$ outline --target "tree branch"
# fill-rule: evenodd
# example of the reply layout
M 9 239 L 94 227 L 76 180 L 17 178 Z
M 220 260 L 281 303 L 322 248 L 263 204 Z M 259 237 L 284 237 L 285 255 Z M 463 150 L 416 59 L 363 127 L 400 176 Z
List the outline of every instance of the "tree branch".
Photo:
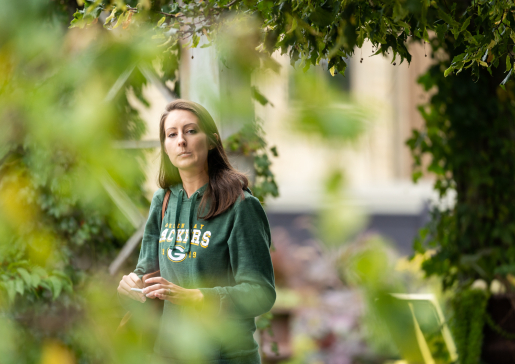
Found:
M 166 16 L 178 18 L 179 17 L 184 17 L 184 14 L 179 15 L 175 15 L 170 13 L 167 13 L 159 11 L 158 13 L 159 13 Z
M 241 0 L 234 0 L 230 2 L 229 3 L 222 7 L 214 7 L 214 9 L 226 9 L 237 3 L 237 2 Z
M 17 146 L 17 147 L 10 150 L 0 159 L 0 166 L 2 166 L 8 159 L 11 155 L 17 152 L 21 152 L 22 151 L 22 147 L 21 146 Z

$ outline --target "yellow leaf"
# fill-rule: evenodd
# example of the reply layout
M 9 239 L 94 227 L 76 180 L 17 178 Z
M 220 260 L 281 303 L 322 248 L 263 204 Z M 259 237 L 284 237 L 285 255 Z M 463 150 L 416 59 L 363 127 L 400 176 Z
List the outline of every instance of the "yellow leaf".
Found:
M 485 67 L 488 67 L 488 64 L 487 63 L 483 61 L 479 61 L 479 64 Z
M 130 11 L 129 10 L 128 15 L 122 26 L 123 29 L 127 29 L 127 28 L 129 25 L 131 21 L 133 14 L 133 13 L 134 12 Z
M 158 45 L 158 47 L 163 47 L 169 44 L 171 43 L 169 42 L 171 42 L 173 38 L 171 37 L 169 37 L 167 41 L 163 43 Z
M 111 13 L 106 19 L 104 25 L 106 25 L 111 22 L 115 15 L 116 11 L 116 7 L 114 7 Z
M 158 27 L 162 25 L 166 19 L 166 17 L 164 16 L 158 21 L 157 25 Z
M 329 70 L 331 75 L 334 76 L 335 74 L 335 66 L 331 67 Z
M 128 12 L 126 12 L 124 13 L 118 17 L 118 21 L 117 22 L 113 28 L 114 29 L 118 27 L 120 25 L 126 20 L 128 16 Z
M 424 28 L 423 35 L 424 40 L 428 43 L 430 43 L 430 42 L 427 30 L 428 29 Z
M 40 363 L 43 364 L 72 364 L 76 362 L 72 352 L 61 343 L 56 341 L 49 341 L 44 344 L 43 349 L 41 356 Z

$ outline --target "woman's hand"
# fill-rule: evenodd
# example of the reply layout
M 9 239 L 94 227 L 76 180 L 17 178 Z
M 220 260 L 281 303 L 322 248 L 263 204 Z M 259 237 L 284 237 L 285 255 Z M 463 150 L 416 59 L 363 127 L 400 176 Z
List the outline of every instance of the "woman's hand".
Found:
M 141 302 L 147 301 L 145 295 L 139 292 L 131 291 L 131 288 L 140 288 L 140 289 L 144 288 L 144 285 L 140 278 L 133 272 L 128 275 L 124 275 L 118 286 L 117 290 L 120 294 Z
M 143 294 L 150 298 L 158 298 L 163 300 L 167 300 L 177 305 L 194 306 L 198 308 L 202 306 L 203 300 L 204 298 L 200 290 L 196 289 L 186 289 L 172 283 L 161 277 L 157 277 L 153 278 L 150 278 L 145 281 L 145 284 L 149 284 L 154 283 L 154 284 L 145 288 Z

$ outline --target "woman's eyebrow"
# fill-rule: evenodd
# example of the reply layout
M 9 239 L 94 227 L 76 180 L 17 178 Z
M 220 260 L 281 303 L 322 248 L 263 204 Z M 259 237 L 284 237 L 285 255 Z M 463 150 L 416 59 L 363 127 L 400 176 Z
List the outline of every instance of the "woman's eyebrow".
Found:
M 193 126 L 197 127 L 198 125 L 195 123 L 189 123 L 185 125 L 184 124 L 183 128 L 190 127 L 188 126 Z M 170 130 L 177 129 L 177 127 L 173 126 L 174 127 L 169 127 L 165 129 L 165 132 L 168 132 Z

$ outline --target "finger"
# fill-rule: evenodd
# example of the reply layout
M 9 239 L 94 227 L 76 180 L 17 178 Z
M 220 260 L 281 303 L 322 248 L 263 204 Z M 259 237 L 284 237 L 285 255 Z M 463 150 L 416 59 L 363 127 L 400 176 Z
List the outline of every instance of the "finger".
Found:
M 142 300 L 143 295 L 142 294 L 131 290 L 132 287 L 125 281 L 122 280 L 120 283 L 120 288 L 124 291 L 123 295 L 124 294 L 132 299 L 143 302 L 146 300 Z
M 127 287 L 126 288 L 128 292 L 128 296 L 133 299 L 138 301 L 145 302 L 146 299 L 142 293 L 134 292 L 136 291 L 131 291 L 131 288 L 143 288 L 143 284 L 139 278 L 135 273 L 131 273 L 131 274 L 123 276 L 123 280 L 125 283 Z
M 157 291 L 153 291 L 148 293 L 145 295 L 145 297 L 153 299 L 157 298 L 156 294 L 154 293 Z
M 117 291 L 119 294 L 127 296 L 130 295 L 130 291 L 127 290 L 122 284 L 122 282 L 120 282 L 119 287 L 118 285 Z
M 128 294 L 131 292 L 130 288 L 131 288 L 126 281 L 122 280 L 121 280 L 119 284 L 119 288 L 123 291 Z
M 153 296 L 162 300 L 165 300 L 170 298 L 171 297 L 170 290 L 166 288 L 162 288 L 152 292 Z
M 137 301 L 144 302 L 146 301 L 146 297 L 143 295 L 141 293 L 132 291 L 131 294 L 131 298 L 132 298 Z
M 155 284 L 159 283 L 165 285 L 174 285 L 173 283 L 166 280 L 165 278 L 161 277 L 154 277 L 146 280 L 145 283 L 147 286 L 149 283 L 153 283 Z
M 135 283 L 128 275 L 124 275 L 122 279 L 131 289 L 133 287 L 136 288 L 136 284 Z
M 124 278 L 120 283 L 119 287 L 125 292 L 122 293 L 136 301 L 138 301 L 145 302 L 146 300 L 143 294 L 131 290 L 134 286 L 134 281 L 127 276 L 124 276 Z
M 133 272 L 132 271 L 129 275 L 129 278 L 132 279 L 132 280 L 137 288 L 143 288 L 144 285 L 143 284 L 142 280 Z
M 153 277 L 155 278 L 150 278 L 146 279 L 144 283 L 145 287 L 146 287 L 157 284 L 166 284 L 167 282 L 166 280 L 161 277 Z
M 148 286 L 143 290 L 143 294 L 145 294 L 145 295 L 153 291 L 163 288 L 166 288 L 161 284 L 156 284 L 154 285 Z
M 136 300 L 138 301 L 145 302 L 146 300 L 146 298 L 142 293 L 134 291 L 131 291 L 131 297 Z
M 154 299 L 157 298 L 164 299 L 163 296 L 166 296 L 169 290 L 165 288 L 159 288 L 146 294 L 146 297 Z
M 145 302 L 146 299 L 142 293 L 130 290 L 130 287 L 129 289 L 128 296 L 133 299 L 137 301 Z

